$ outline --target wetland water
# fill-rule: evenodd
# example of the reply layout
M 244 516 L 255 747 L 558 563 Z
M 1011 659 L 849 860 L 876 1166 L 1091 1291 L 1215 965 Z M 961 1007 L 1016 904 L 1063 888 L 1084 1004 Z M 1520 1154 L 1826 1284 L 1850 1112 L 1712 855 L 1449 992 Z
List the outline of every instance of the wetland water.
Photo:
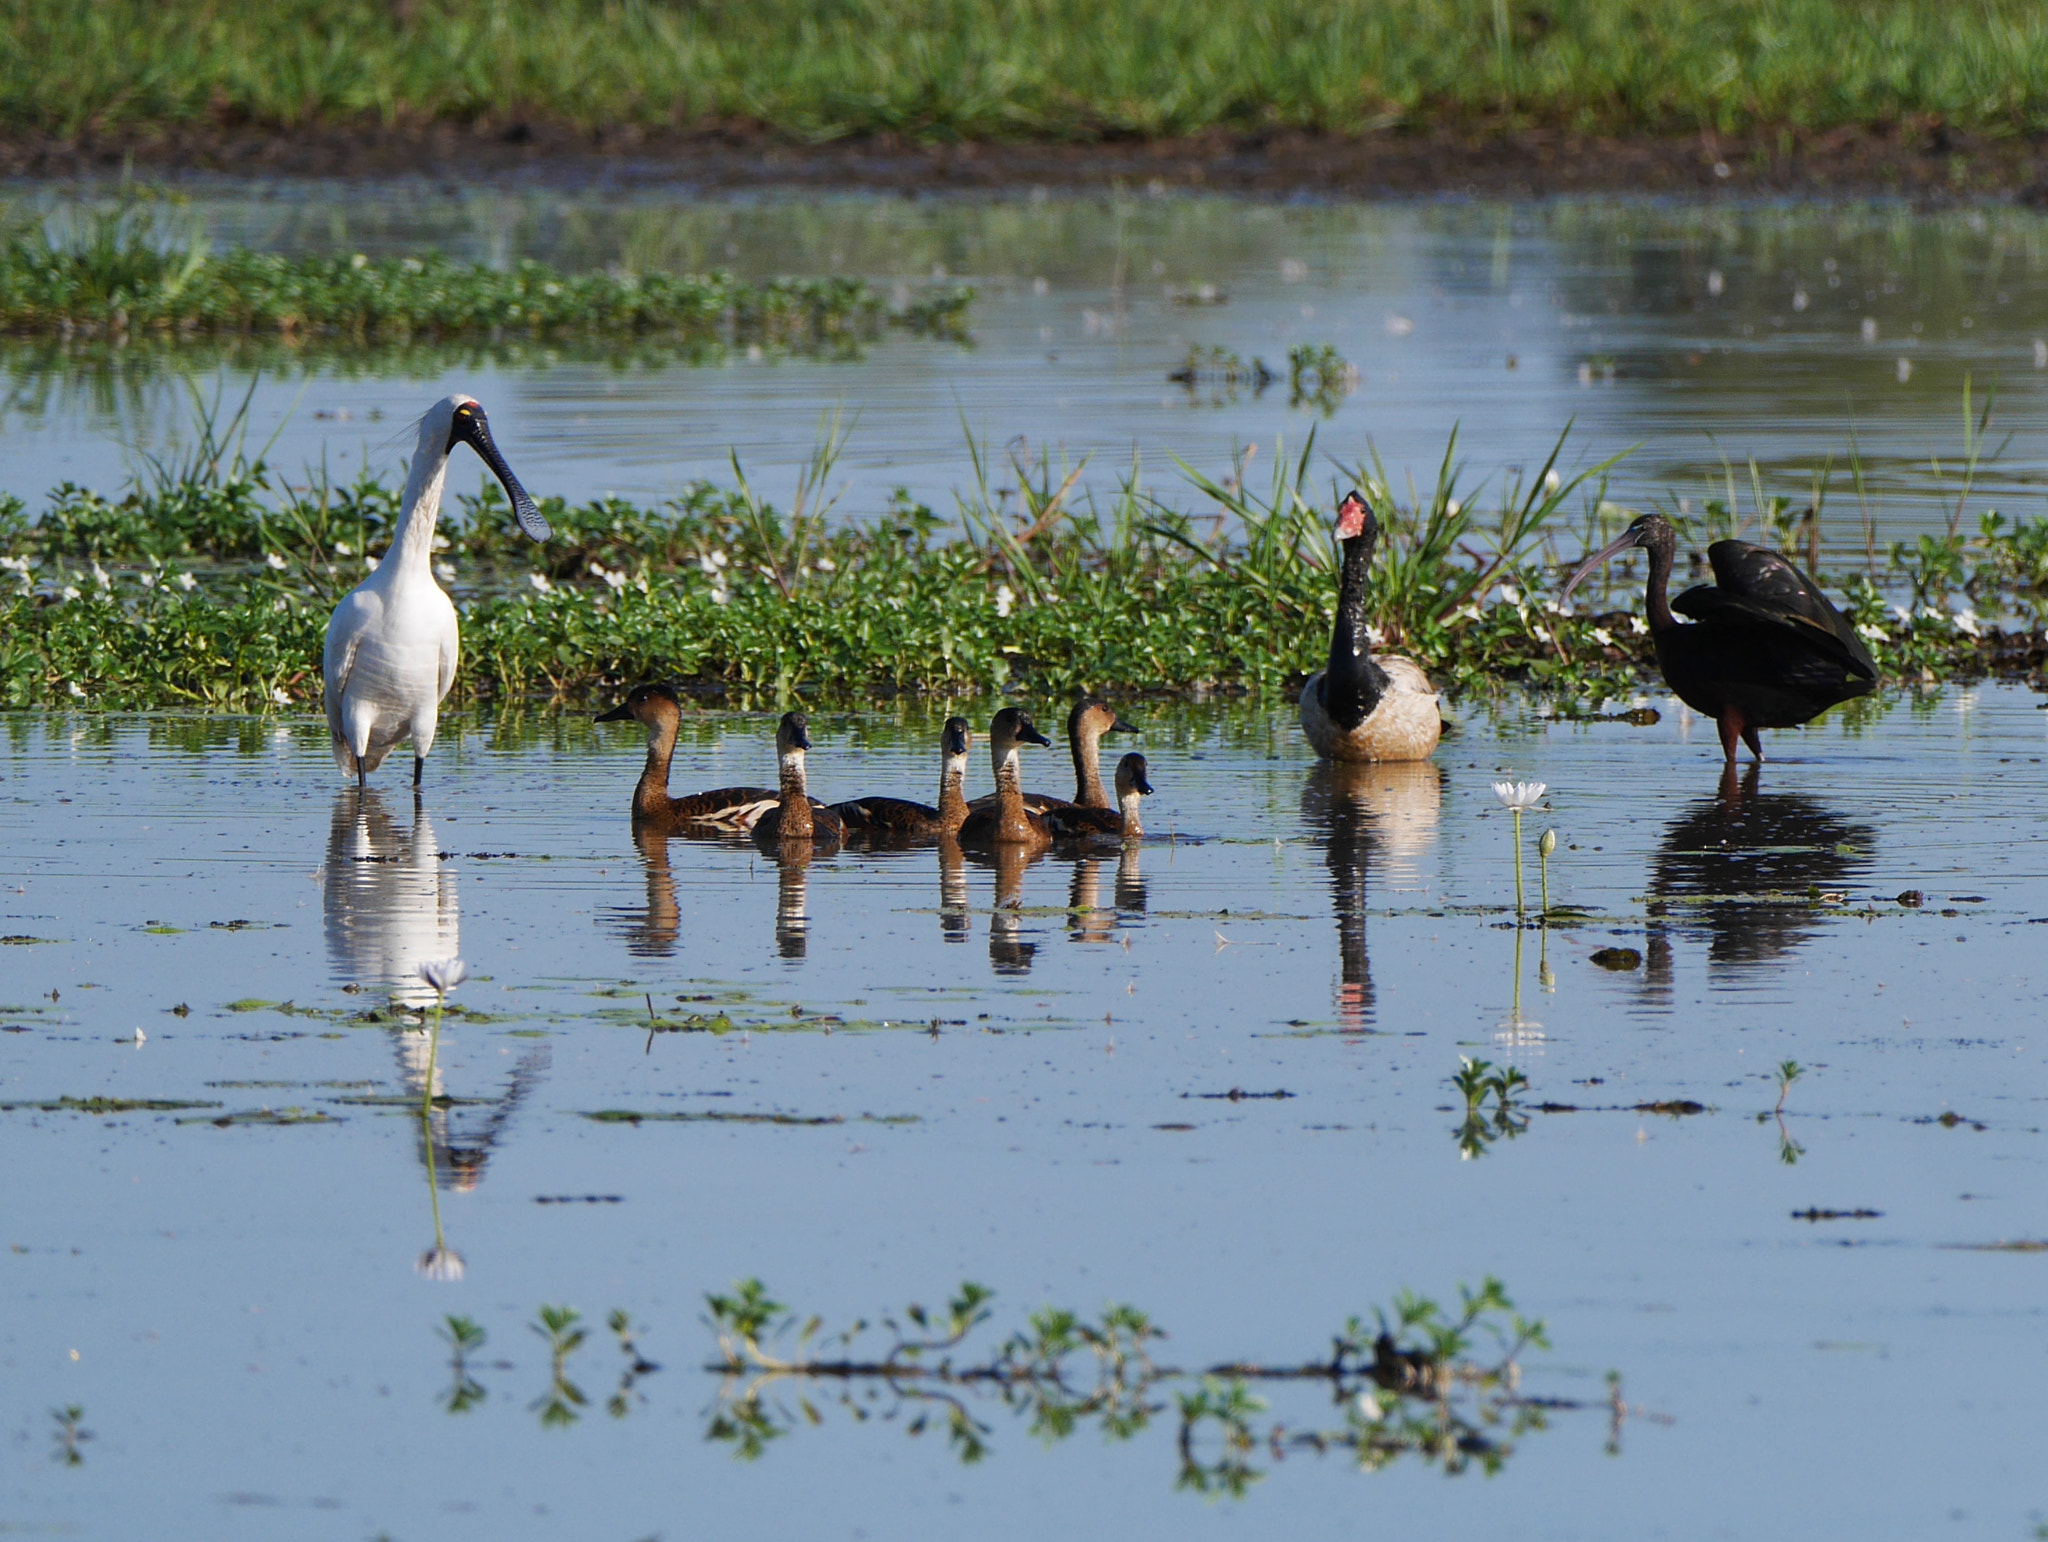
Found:
M 779 865 L 743 842 L 633 843 L 624 813 L 641 737 L 568 719 L 444 724 L 421 803 L 392 775 L 364 799 L 337 784 L 319 721 L 8 715 L 0 729 L 0 1143 L 8 1173 L 0 1528 L 31 1535 L 1037 1537 L 1049 1528 L 1142 1535 L 2025 1536 L 2048 1509 L 2034 1438 L 2048 1412 L 2041 1365 L 2043 1198 L 2041 982 L 2048 876 L 2035 835 L 2048 729 L 2028 692 L 1989 687 L 1903 699 L 1772 740 L 1759 778 L 1721 789 L 1712 729 L 1673 708 L 1653 727 L 1470 713 L 1433 763 L 1338 778 L 1310 762 L 1290 712 L 1124 704 L 1151 764 L 1150 841 L 1130 855 L 951 868 L 930 848 Z M 1497 1475 L 1255 1447 L 1241 1501 L 1179 1492 L 1171 1395 L 1134 1438 L 1042 1440 L 991 1396 L 967 1396 L 991 1450 L 971 1465 L 884 1389 L 786 1383 L 766 1393 L 786 1432 L 737 1461 L 701 1297 L 747 1275 L 835 1327 L 984 1281 L 1005 1334 L 1041 1304 L 1137 1303 L 1173 1335 L 1155 1354 L 1179 1364 L 1315 1358 L 1344 1321 L 1412 1288 L 1444 1300 L 1491 1272 L 1553 1341 L 1524 1357 L 1524 1394 L 1585 1403 L 1519 1435 Z M 812 777 L 824 797 L 927 786 L 937 719 L 814 715 Z M 1592 919 L 1516 932 L 1509 821 L 1489 785 L 1507 774 L 1551 784 L 1525 834 L 1557 828 L 1551 899 Z M 677 788 L 765 777 L 771 719 L 707 715 L 686 724 Z M 1520 1067 L 1527 1128 L 1460 1148 L 1459 1056 Z M 452 994 L 426 1136 L 415 1106 L 425 1069 L 412 962 L 459 952 L 476 973 Z M 592 1337 L 566 1363 L 587 1404 L 550 1403 L 549 1346 L 528 1327 L 543 1302 L 579 1307 Z M 467 1411 L 449 1413 L 448 1313 L 485 1328 Z M 1314 1386 L 1259 1388 L 1290 1428 L 1342 1423 Z M 608 1412 L 623 1363 L 602 1318 L 622 1308 L 652 1362 Z M 186 1100 L 203 1108 L 99 1114 L 35 1103 L 94 1098 Z M 66 1466 L 51 1410 L 76 1406 L 86 1439 Z M 438 1220 L 464 1278 L 423 1277 Z M 647 995 L 667 1023 L 727 1017 L 726 1030 L 648 1034 Z M 589 1120 L 596 1111 L 840 1121 Z M 1609 1369 L 1632 1411 L 1610 1452 Z M 1806 1067 L 1773 1119 L 1782 1060 Z M 1042 756 L 1029 783 L 1059 786 L 1060 757 Z
M 536 493 L 665 495 L 690 476 L 729 480 L 735 450 L 763 491 L 781 500 L 835 405 L 859 416 L 841 472 L 845 514 L 872 518 L 899 486 L 947 516 L 973 475 L 964 432 L 987 439 L 1003 484 L 1006 444 L 1092 462 L 1083 484 L 1112 490 L 1138 453 L 1152 486 L 1185 503 L 1173 457 L 1219 477 L 1247 443 L 1266 458 L 1320 424 L 1318 446 L 1352 463 L 1376 444 L 1394 478 L 1429 484 L 1454 426 L 1476 476 L 1540 462 L 1568 420 L 1587 463 L 1640 444 L 1613 481 L 1620 501 L 1728 496 L 1724 454 L 1747 510 L 1752 455 L 1769 489 L 1803 504 L 1829 455 L 1836 475 L 1827 540 L 1862 551 L 1864 512 L 1846 469 L 1853 442 L 1862 456 L 1868 512 L 1884 535 L 1945 522 L 1964 455 L 1963 385 L 2000 395 L 1990 447 L 2015 434 L 1977 484 L 2007 515 L 2035 515 L 2048 460 L 2048 218 L 2029 210 L 1600 201 L 1283 204 L 1224 198 L 1028 194 L 985 199 L 793 196 L 695 198 L 688 191 L 200 182 L 183 189 L 213 242 L 293 252 L 447 253 L 497 263 L 532 256 L 566 267 L 729 268 L 740 276 L 857 274 L 887 286 L 966 281 L 977 288 L 972 347 L 889 339 L 857 363 L 768 358 L 706 368 L 565 360 L 408 369 L 372 354 L 269 378 L 258 394 L 255 442 L 278 430 L 275 465 L 392 471 L 410 439 L 397 427 L 451 388 L 478 393 Z M 5 348 L 0 488 L 34 499 L 64 479 L 111 492 L 125 463 L 170 444 L 189 405 L 176 373 L 137 349 L 98 369 L 39 344 Z M 1330 418 L 1288 401 L 1288 349 L 1332 345 L 1362 373 Z M 1264 391 L 1168 382 L 1193 346 L 1264 359 L 1282 378 Z M 29 185 L 12 190 L 25 207 L 77 191 Z

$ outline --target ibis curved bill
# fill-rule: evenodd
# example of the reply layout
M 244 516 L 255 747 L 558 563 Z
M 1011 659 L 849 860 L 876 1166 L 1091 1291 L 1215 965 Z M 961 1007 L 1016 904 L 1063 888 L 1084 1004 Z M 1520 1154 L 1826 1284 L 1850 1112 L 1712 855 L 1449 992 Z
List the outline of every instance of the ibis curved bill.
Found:
M 1564 588 L 1562 599 L 1596 568 L 1625 550 L 1640 548 L 1649 556 L 1646 617 L 1661 671 L 1673 693 L 1693 709 L 1716 720 L 1726 762 L 1736 761 L 1738 740 L 1763 760 L 1758 730 L 1803 725 L 1838 703 L 1872 691 L 1878 680 L 1877 666 L 1864 640 L 1828 600 L 1816 581 L 1779 553 L 1736 540 L 1717 541 L 1706 551 L 1717 584 L 1695 586 L 1667 601 L 1667 588 L 1675 557 L 1676 532 L 1664 515 L 1643 514 L 1615 541 L 1586 559 Z M 1674 611 L 1691 618 L 1691 625 L 1677 622 Z
M 459 627 L 455 607 L 436 581 L 432 567 L 434 536 L 451 452 L 459 444 L 469 444 L 503 485 L 522 530 L 536 542 L 549 539 L 550 527 L 495 445 L 484 410 L 472 397 L 456 393 L 435 404 L 422 419 L 400 514 L 388 551 L 378 566 L 337 605 L 328 625 L 322 658 L 326 709 L 336 764 L 362 786 L 394 746 L 409 739 L 414 749 L 413 784 L 417 786 L 435 736 L 439 705 L 451 686 L 459 658 Z

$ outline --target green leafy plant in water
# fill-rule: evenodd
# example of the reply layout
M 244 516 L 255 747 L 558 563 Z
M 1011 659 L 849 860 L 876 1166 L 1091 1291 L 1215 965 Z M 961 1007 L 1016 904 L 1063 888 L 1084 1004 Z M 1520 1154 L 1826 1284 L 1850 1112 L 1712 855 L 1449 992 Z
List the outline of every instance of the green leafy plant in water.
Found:
M 622 1309 L 615 1309 L 607 1316 L 607 1325 L 616 1338 L 625 1363 L 618 1386 L 606 1404 L 607 1411 L 615 1419 L 625 1418 L 636 1403 L 645 1403 L 645 1395 L 637 1390 L 637 1382 L 643 1377 L 658 1371 L 661 1366 L 646 1359 L 637 1346 L 637 1333 L 628 1314 Z
M 488 1336 L 486 1330 L 469 1317 L 450 1314 L 437 1331 L 450 1348 L 451 1385 L 442 1398 L 442 1406 L 450 1415 L 466 1413 L 485 1402 L 487 1390 L 471 1375 L 468 1359 L 484 1347 Z
M 1496 1067 L 1486 1060 L 1460 1056 L 1460 1069 L 1449 1078 L 1466 1099 L 1464 1119 L 1456 1134 L 1463 1159 L 1481 1156 L 1496 1140 L 1513 1138 L 1527 1130 L 1531 1116 L 1521 1112 L 1515 1102 L 1516 1094 L 1530 1084 L 1527 1075 L 1514 1066 Z M 1495 1102 L 1490 1117 L 1483 1106 L 1490 1096 Z
M 1780 1064 L 1775 1073 L 1778 1081 L 1778 1096 L 1773 1113 L 1778 1129 L 1780 1162 L 1788 1166 L 1795 1165 L 1804 1154 L 1804 1147 L 1792 1137 L 1784 1119 L 1785 1105 L 1792 1087 L 1803 1075 L 1805 1069 L 1794 1060 L 1788 1058 Z M 1766 1116 L 1759 1115 L 1759 1123 Z
M 1326 418 L 1334 414 L 1345 398 L 1357 389 L 1359 373 L 1332 345 L 1303 345 L 1291 347 L 1289 359 L 1290 408 L 1313 407 Z
M 549 1386 L 529 1408 L 538 1413 L 543 1427 L 565 1427 L 576 1422 L 588 1399 L 567 1374 L 567 1359 L 585 1344 L 587 1335 L 578 1312 L 568 1306 L 543 1304 L 539 1309 L 537 1321 L 530 1325 L 532 1331 L 547 1342 L 551 1361 Z
M 964 1284 L 943 1314 L 912 1307 L 875 1325 L 892 1340 L 878 1357 L 850 1352 L 870 1326 L 864 1319 L 830 1340 L 827 1354 L 771 1353 L 760 1348 L 764 1339 L 797 1331 L 801 1345 L 818 1336 L 819 1317 L 801 1323 L 755 1279 L 706 1298 L 721 1352 L 715 1368 L 730 1379 L 707 1433 L 745 1459 L 756 1459 L 780 1436 L 823 1417 L 807 1396 L 792 1411 L 776 1400 L 777 1387 L 837 1385 L 843 1407 L 863 1422 L 876 1416 L 874 1394 L 886 1390 L 912 1435 L 943 1426 L 958 1458 L 971 1463 L 988 1454 L 988 1426 L 971 1411 L 969 1398 L 994 1398 L 1027 1421 L 1041 1441 L 1059 1441 L 1090 1422 L 1112 1439 L 1129 1438 L 1170 1406 L 1179 1411 L 1180 1488 L 1211 1494 L 1242 1494 L 1264 1474 L 1252 1458 L 1258 1452 L 1350 1450 L 1363 1468 L 1375 1468 L 1411 1451 L 1453 1473 L 1474 1464 L 1497 1471 L 1520 1433 L 1545 1426 L 1545 1411 L 1581 1405 L 1521 1398 L 1519 1358 L 1529 1347 L 1548 1348 L 1544 1326 L 1517 1313 L 1500 1281 L 1488 1277 L 1477 1290 L 1462 1289 L 1455 1310 L 1407 1291 L 1369 1320 L 1354 1316 L 1333 1339 L 1330 1357 L 1293 1366 L 1236 1362 L 1196 1369 L 1162 1366 L 1151 1351 L 1166 1336 L 1138 1308 L 1114 1305 L 1094 1320 L 1065 1308 L 1043 1307 L 990 1354 L 958 1362 L 953 1354 L 990 1315 L 986 1289 Z M 1338 1430 L 1297 1430 L 1291 1425 L 1261 1426 L 1268 1402 L 1250 1389 L 1259 1384 L 1324 1383 L 1346 1416 Z M 1509 1098 L 1519 1082 L 1503 1074 L 1476 1095 Z M 1156 1394 L 1178 1380 L 1195 1384 L 1165 1405 Z
M 51 1416 L 55 1423 L 53 1460 L 66 1467 L 78 1467 L 84 1464 L 82 1445 L 93 1438 L 92 1433 L 82 1427 L 83 1405 L 71 1404 L 51 1410 Z

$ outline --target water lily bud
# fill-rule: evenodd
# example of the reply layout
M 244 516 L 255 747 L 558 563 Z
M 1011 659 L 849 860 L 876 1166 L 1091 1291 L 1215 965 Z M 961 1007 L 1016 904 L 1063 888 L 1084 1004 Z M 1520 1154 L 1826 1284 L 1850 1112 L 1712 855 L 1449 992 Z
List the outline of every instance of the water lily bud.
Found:
M 1554 828 L 1545 830 L 1540 837 L 1538 844 L 1541 855 L 1546 859 L 1554 853 L 1557 845 L 1557 835 Z

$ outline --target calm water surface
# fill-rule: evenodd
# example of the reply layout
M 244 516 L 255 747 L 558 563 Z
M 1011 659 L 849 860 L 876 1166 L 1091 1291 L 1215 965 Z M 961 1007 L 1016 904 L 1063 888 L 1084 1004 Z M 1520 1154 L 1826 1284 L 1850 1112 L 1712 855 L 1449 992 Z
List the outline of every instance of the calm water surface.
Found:
M 1760 777 L 1721 787 L 1711 724 L 1547 723 L 1520 705 L 1468 719 L 1431 765 L 1336 777 L 1312 764 L 1286 712 L 1134 708 L 1156 788 L 1145 846 L 1099 859 L 950 867 L 929 849 L 778 864 L 743 843 L 634 843 L 624 813 L 639 737 L 568 720 L 448 724 L 419 802 L 391 775 L 365 798 L 337 785 L 318 722 L 7 715 L 0 729 L 0 1148 L 7 1170 L 0 1528 L 77 1535 L 590 1537 L 1084 1535 L 2025 1536 L 2048 1510 L 2034 1439 L 2044 1420 L 2042 1254 L 1983 1247 L 2047 1238 L 2040 980 L 2048 869 L 2037 834 L 2048 725 L 2024 691 L 1941 692 L 1773 739 Z M 1293 1454 L 1236 1501 L 1177 1492 L 1171 1405 L 1132 1440 L 1045 1440 L 988 1400 L 990 1456 L 968 1466 L 884 1398 L 857 1420 L 832 1386 L 777 1391 L 792 1428 L 750 1463 L 707 1435 L 722 1406 L 701 1295 L 750 1274 L 832 1326 L 941 1298 L 964 1278 L 997 1290 L 996 1338 L 1041 1304 L 1137 1303 L 1170 1332 L 1163 1360 L 1306 1359 L 1404 1286 L 1444 1298 L 1494 1273 L 1556 1346 L 1528 1355 L 1525 1392 L 1593 1403 L 1521 1436 L 1497 1477 Z M 826 796 L 926 788 L 935 720 L 816 717 L 813 783 Z M 1516 932 L 1509 820 L 1488 785 L 1503 774 L 1551 784 L 1526 833 L 1556 826 L 1552 895 L 1592 921 Z M 1447 1078 L 1465 1054 L 1514 1063 L 1558 1111 L 1466 1158 Z M 678 753 L 677 787 L 762 779 L 772 763 L 767 719 L 704 716 Z M 387 1102 L 423 1091 L 424 1037 L 386 1004 L 421 1002 L 412 963 L 458 952 L 474 969 L 443 1032 L 433 1121 Z M 590 1401 L 566 1428 L 542 1424 L 549 1355 L 529 1326 L 542 1302 L 577 1306 L 594 1332 L 568 1368 Z M 484 1325 L 478 1407 L 447 1413 L 446 1313 Z M 606 1412 L 623 1364 L 601 1319 L 627 1309 L 656 1371 Z M 100 1116 L 19 1105 L 92 1096 L 194 1100 L 219 1107 Z M 590 1122 L 603 1111 L 776 1114 L 841 1123 Z M 1323 1393 L 1275 1390 L 1273 1415 L 1302 1430 L 1341 1423 Z M 645 995 L 665 1017 L 725 1012 L 732 1032 L 647 1034 Z M 56 1461 L 52 1408 L 82 1407 L 82 1466 Z M 437 1213 L 461 1281 L 421 1277 Z M 1606 1372 L 1634 1409 L 1610 1455 Z M 213 1122 L 267 1110 L 324 1115 L 318 1123 Z M 1774 1120 L 1781 1060 L 1807 1067 Z M 1706 1105 L 1688 1118 L 1635 1111 L 1674 1098 Z
M 256 398 L 254 443 L 276 433 L 275 462 L 395 475 L 411 438 L 398 427 L 448 389 L 484 397 L 510 453 L 536 491 L 662 497 L 692 477 L 729 479 L 735 451 L 761 490 L 784 504 L 829 412 L 857 421 L 835 488 L 843 515 L 874 517 L 898 487 L 947 515 L 975 477 L 966 437 L 985 443 L 993 487 L 1015 486 L 1008 453 L 1090 464 L 1082 485 L 1105 495 L 1132 473 L 1172 504 L 1194 504 L 1173 458 L 1220 477 L 1250 445 L 1257 476 L 1315 429 L 1318 449 L 1352 466 L 1378 451 L 1398 486 L 1411 474 L 1427 487 L 1456 427 L 1472 483 L 1540 462 L 1569 421 L 1579 465 L 1636 447 L 1610 489 L 1624 503 L 1720 497 L 1752 511 L 1758 486 L 1804 506 L 1833 458 L 1828 541 L 1860 552 L 1865 540 L 1945 523 L 1964 477 L 1964 387 L 1999 398 L 1970 509 L 2038 517 L 2048 460 L 2048 221 L 2033 211 L 1987 208 L 1926 214 L 1895 205 L 1675 205 L 1619 200 L 1308 205 L 1213 197 L 697 197 L 685 190 L 469 190 L 438 186 L 196 183 L 186 190 L 213 241 L 298 252 L 450 253 L 495 263 L 533 255 L 568 267 L 728 268 L 742 275 L 857 273 L 890 288 L 963 281 L 979 289 L 970 349 L 897 338 L 855 363 L 770 359 L 656 369 L 613 360 L 415 368 L 372 357 L 266 376 Z M 83 370 L 79 358 L 16 344 L 4 350 L 0 487 L 33 500 L 63 479 L 111 491 L 133 467 L 189 435 L 189 394 L 176 373 L 138 356 Z M 1328 416 L 1288 401 L 1287 351 L 1327 343 L 1360 369 L 1360 386 Z M 1166 379 L 1197 345 L 1264 359 L 1284 378 L 1262 393 Z M 240 393 L 246 369 L 186 363 L 199 385 Z M 21 203 L 52 205 L 73 189 L 16 187 Z

